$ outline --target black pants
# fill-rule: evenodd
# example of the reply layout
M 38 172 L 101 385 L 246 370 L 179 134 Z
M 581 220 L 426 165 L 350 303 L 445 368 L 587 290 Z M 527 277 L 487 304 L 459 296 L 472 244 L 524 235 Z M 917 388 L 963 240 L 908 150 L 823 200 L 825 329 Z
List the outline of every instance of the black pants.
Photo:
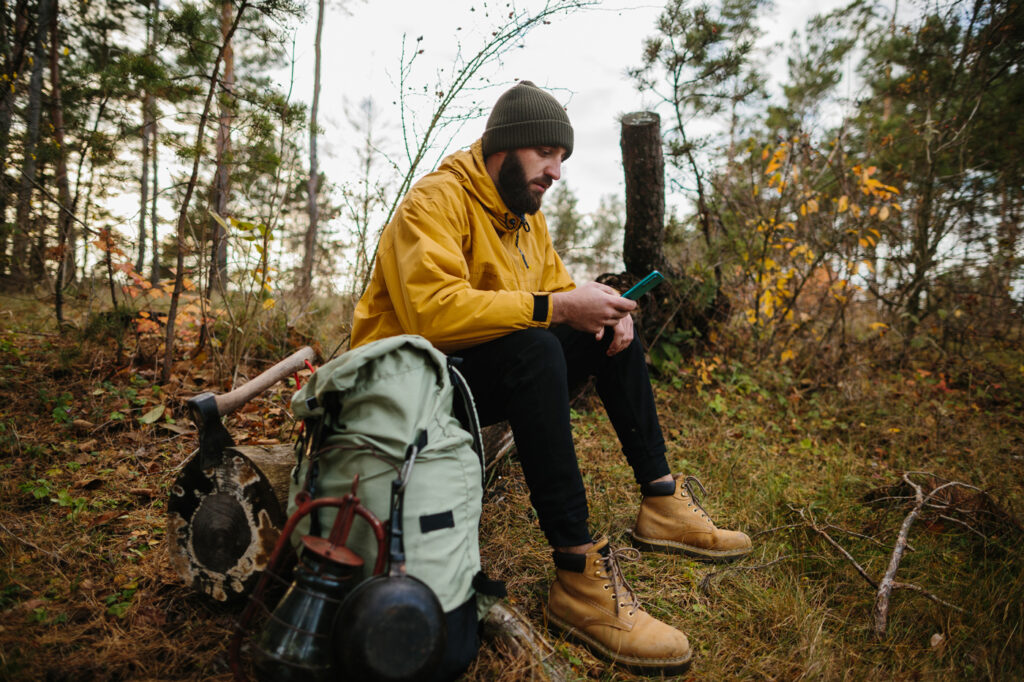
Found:
M 569 387 L 595 376 L 596 388 L 638 483 L 648 482 L 670 473 L 644 357 L 644 349 L 637 336 L 628 348 L 610 357 L 605 354 L 612 335 L 609 328 L 600 343 L 591 335 L 561 325 L 550 329 L 527 329 L 453 354 L 463 359 L 458 367 L 470 386 L 483 425 L 509 420 L 532 503 L 548 541 L 554 547 L 576 546 L 590 541 L 586 495 L 575 452 L 570 423 Z

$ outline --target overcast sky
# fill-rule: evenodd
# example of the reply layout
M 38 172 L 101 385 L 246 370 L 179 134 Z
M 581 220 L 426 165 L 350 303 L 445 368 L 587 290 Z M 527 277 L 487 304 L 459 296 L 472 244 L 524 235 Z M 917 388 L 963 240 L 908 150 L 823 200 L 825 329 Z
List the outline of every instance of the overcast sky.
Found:
M 655 22 L 664 5 L 656 3 L 638 5 L 620 0 L 605 0 L 596 8 L 554 18 L 551 24 L 531 30 L 522 45 L 506 53 L 501 62 L 480 72 L 498 85 L 479 93 L 479 101 L 489 107 L 499 95 L 517 79 L 528 79 L 549 90 L 566 105 L 575 133 L 575 150 L 563 170 L 563 180 L 577 193 L 583 213 L 595 209 L 601 195 L 623 193 L 618 116 L 651 107 L 655 102 L 639 94 L 625 73 L 627 68 L 639 64 L 644 37 L 653 36 Z M 509 7 L 505 2 L 394 0 L 347 1 L 345 10 L 329 6 L 324 28 L 321 106 L 321 164 L 335 183 L 351 172 L 354 135 L 345 122 L 344 107 L 371 95 L 380 107 L 382 120 L 392 126 L 388 136 L 394 145 L 400 140 L 398 108 L 393 106 L 404 33 L 408 50 L 423 36 L 413 81 L 419 84 L 432 83 L 437 69 L 450 71 L 460 39 L 464 53 L 474 54 L 499 17 L 508 15 Z M 776 0 L 776 7 L 765 23 L 767 43 L 787 39 L 794 28 L 801 28 L 812 14 L 840 4 L 837 0 Z M 296 33 L 294 99 L 311 101 L 316 7 L 312 2 L 311 15 Z M 452 143 L 451 150 L 468 145 L 481 135 L 486 117 L 468 123 Z M 785 49 L 769 50 L 777 74 L 785 76 Z M 515 2 L 518 8 L 536 8 L 544 2 Z M 432 156 L 421 170 L 426 173 L 437 160 Z

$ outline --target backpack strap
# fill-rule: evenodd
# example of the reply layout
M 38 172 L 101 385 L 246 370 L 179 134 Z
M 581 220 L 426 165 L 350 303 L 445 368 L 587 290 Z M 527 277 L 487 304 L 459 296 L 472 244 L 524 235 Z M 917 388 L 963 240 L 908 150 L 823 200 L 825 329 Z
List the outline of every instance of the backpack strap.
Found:
M 448 357 L 448 370 L 452 385 L 456 388 L 456 397 L 461 403 L 461 409 L 456 408 L 452 411 L 457 415 L 464 415 L 466 423 L 462 424 L 471 435 L 473 440 L 473 448 L 477 455 L 480 462 L 482 480 L 486 480 L 484 453 L 482 437 L 482 432 L 471 391 L 465 379 L 456 367 L 463 359 L 455 357 Z
M 341 398 L 335 391 L 324 395 L 323 406 L 325 412 L 318 418 L 312 418 L 305 420 L 304 432 L 306 436 L 305 448 L 305 456 L 309 464 L 307 470 L 306 479 L 303 486 L 312 499 L 316 499 L 318 494 L 318 484 L 320 464 L 319 452 L 330 429 L 344 428 L 342 424 L 336 424 L 341 414 Z M 310 513 L 310 534 L 319 537 L 322 531 L 320 515 L 320 508 L 315 508 Z M 299 449 L 299 464 L 301 464 L 302 450 Z M 309 399 L 313 402 L 315 407 L 316 397 Z M 295 469 L 297 477 L 299 465 Z

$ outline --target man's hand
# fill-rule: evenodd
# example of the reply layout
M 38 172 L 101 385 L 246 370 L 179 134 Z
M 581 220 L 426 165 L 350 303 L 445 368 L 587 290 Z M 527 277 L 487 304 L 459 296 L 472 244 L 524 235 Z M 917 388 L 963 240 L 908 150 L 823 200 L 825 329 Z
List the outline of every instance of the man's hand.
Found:
M 634 336 L 634 325 L 632 317 L 627 314 L 613 327 L 614 336 L 606 352 L 609 357 L 615 355 L 628 347 L 632 341 Z M 599 341 L 603 334 L 599 333 L 595 336 Z
M 603 336 L 605 327 L 614 327 L 615 337 L 612 342 L 612 348 L 627 334 L 632 341 L 632 320 L 628 313 L 636 307 L 637 302 L 624 298 L 609 286 L 595 282 L 589 282 L 571 291 L 552 294 L 550 298 L 552 307 L 552 324 L 567 324 L 577 330 L 594 334 L 599 341 Z M 615 353 L 625 347 L 623 344 Z M 624 328 L 628 324 L 628 331 Z M 622 321 L 628 319 L 628 323 Z

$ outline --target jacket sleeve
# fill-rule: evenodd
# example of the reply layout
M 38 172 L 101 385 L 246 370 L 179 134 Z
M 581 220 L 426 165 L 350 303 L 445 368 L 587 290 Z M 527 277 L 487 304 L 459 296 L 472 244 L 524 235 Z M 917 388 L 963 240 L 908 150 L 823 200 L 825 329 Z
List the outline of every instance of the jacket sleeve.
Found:
M 456 350 L 492 340 L 519 329 L 548 326 L 551 312 L 547 301 L 538 301 L 544 292 L 475 289 L 471 286 L 469 270 L 463 251 L 463 231 L 440 216 L 443 212 L 409 201 L 394 222 L 388 253 L 379 254 L 379 261 L 389 294 L 401 326 L 406 332 L 423 336 L 442 351 Z

